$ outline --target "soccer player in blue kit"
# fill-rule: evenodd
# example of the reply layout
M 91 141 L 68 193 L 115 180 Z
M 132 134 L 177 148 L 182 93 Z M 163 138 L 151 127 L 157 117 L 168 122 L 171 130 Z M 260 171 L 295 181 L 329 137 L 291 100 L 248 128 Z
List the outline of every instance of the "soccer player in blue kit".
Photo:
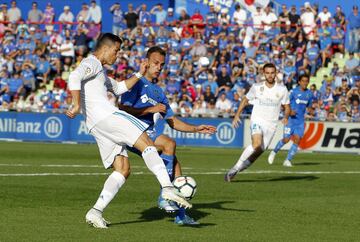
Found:
M 311 106 L 313 97 L 313 95 L 310 90 L 306 89 L 309 83 L 309 75 L 300 75 L 298 81 L 298 86 L 291 91 L 290 96 L 290 106 L 291 110 L 288 124 L 284 128 L 284 134 L 283 139 L 278 142 L 274 150 L 270 152 L 268 159 L 268 163 L 272 164 L 277 153 L 285 144 L 289 142 L 290 138 L 293 137 L 293 143 L 290 149 L 289 149 L 287 157 L 283 164 L 284 166 L 289 167 L 293 166 L 291 162 L 294 156 L 297 152 L 299 143 L 304 134 L 305 122 L 304 118 L 307 107 Z
M 148 51 L 146 56 L 148 63 L 148 67 L 144 75 L 137 84 L 132 87 L 132 89 L 122 95 L 120 101 L 119 108 L 133 115 L 150 126 L 146 132 L 154 142 L 155 146 L 162 152 L 160 156 L 164 162 L 171 180 L 174 180 L 174 162 L 176 162 L 175 169 L 177 170 L 176 175 L 181 175 L 180 165 L 175 155 L 176 144 L 174 140 L 165 135 L 158 133 L 155 128 L 156 122 L 159 118 L 165 119 L 171 128 L 184 132 L 195 132 L 208 134 L 212 134 L 216 132 L 216 127 L 209 125 L 199 125 L 197 126 L 186 123 L 175 117 L 174 113 L 171 109 L 167 97 L 161 88 L 153 82 L 160 74 L 165 62 L 166 52 L 161 48 L 157 46 L 153 46 Z M 168 212 L 177 212 L 175 219 L 175 224 L 183 224 L 194 225 L 198 223 L 185 214 L 185 209 L 179 207 L 174 203 L 168 202 L 160 197 L 158 206 Z M 135 153 L 140 154 L 136 149 L 128 147 L 129 150 Z

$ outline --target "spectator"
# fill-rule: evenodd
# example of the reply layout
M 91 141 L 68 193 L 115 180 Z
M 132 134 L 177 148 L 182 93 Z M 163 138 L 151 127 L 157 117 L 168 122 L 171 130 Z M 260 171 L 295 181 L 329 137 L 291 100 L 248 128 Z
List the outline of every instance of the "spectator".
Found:
M 344 54 L 344 32 L 341 28 L 340 26 L 336 26 L 336 27 L 332 32 L 331 37 L 332 41 L 332 45 L 333 51 L 338 51 L 343 54 Z
M 9 88 L 9 93 L 11 100 L 13 100 L 15 96 L 24 96 L 25 94 L 24 84 L 22 79 L 20 77 L 20 73 L 16 72 L 14 72 L 14 74 L 8 79 L 6 80 L 8 81 L 7 84 Z
M 261 8 L 262 7 L 257 6 L 255 12 L 252 12 L 252 17 L 253 27 L 258 30 L 259 29 L 263 29 L 262 21 L 264 13 L 263 12 Z
M 96 22 L 90 22 L 89 29 L 88 27 L 87 33 L 87 37 L 90 41 L 88 45 L 90 49 L 93 49 L 95 45 L 96 40 L 97 40 L 100 35 L 101 31 L 100 30 L 100 26 L 96 24 L 94 23 Z
M 226 92 L 225 94 L 224 92 L 220 94 L 220 96 L 216 102 L 215 107 L 219 110 L 221 115 L 224 117 L 229 117 L 230 111 L 231 113 L 232 104 L 230 100 L 226 98 Z
M 295 5 L 294 4 L 291 8 L 291 9 L 289 13 L 288 17 L 291 23 L 291 28 L 293 31 L 298 27 L 296 27 L 300 22 L 300 17 L 297 13 L 297 10 Z
M 320 24 L 323 24 L 325 22 L 330 23 L 331 21 L 332 16 L 330 12 L 329 13 L 328 8 L 329 7 L 325 6 L 323 7 L 323 11 L 319 13 L 317 18 L 316 19 L 316 23 L 319 19 L 320 20 Z
M 190 19 L 190 17 L 187 13 L 185 9 L 182 9 L 180 13 L 180 17 L 179 18 L 180 22 L 184 25 L 187 25 Z
M 146 24 L 144 23 L 151 22 L 151 16 L 150 12 L 147 11 L 147 6 L 146 4 L 142 4 L 140 9 L 137 10 L 139 18 L 139 21 L 141 25 L 145 25 Z
M 235 7 L 235 12 L 233 13 L 233 17 L 232 19 L 233 23 L 234 23 L 240 26 L 244 26 L 243 25 L 246 21 L 247 19 L 247 15 L 245 10 L 241 8 L 241 7 L 238 3 Z
M 221 92 L 223 90 L 227 91 L 231 89 L 233 85 L 231 79 L 231 78 L 229 74 L 226 66 L 221 66 L 221 72 L 216 77 L 216 81 L 219 87 L 219 92 Z
M 75 49 L 73 43 L 71 41 L 70 37 L 66 37 L 65 41 L 62 43 L 59 49 L 61 56 L 62 61 L 63 63 L 65 58 L 69 58 L 70 60 L 68 61 L 73 62 L 75 58 Z
M 216 23 L 218 18 L 217 13 L 216 14 L 215 9 L 213 3 L 209 3 L 209 11 L 206 15 L 205 20 L 206 18 L 206 24 L 208 25 L 212 25 Z
M 353 52 L 349 52 L 349 58 L 345 63 L 344 71 L 350 74 L 355 73 L 356 69 L 358 68 L 360 63 L 359 64 L 359 59 L 355 57 L 354 58 L 354 54 Z
M 204 19 L 202 15 L 201 14 L 199 9 L 195 9 L 194 12 L 194 13 L 190 18 L 190 25 L 194 30 L 194 32 L 198 32 L 200 31 L 202 32 L 205 26 L 204 23 Z
M 42 81 L 43 84 L 47 84 L 48 80 L 48 76 L 50 72 L 50 64 L 49 62 L 43 54 L 41 57 L 40 55 L 40 59 L 39 61 L 36 65 L 36 74 L 37 72 L 36 78 L 38 81 Z
M 309 63 L 311 67 L 310 74 L 313 76 L 315 76 L 317 69 L 318 60 L 320 53 L 320 51 L 316 42 L 317 41 L 312 40 L 309 48 L 307 48 L 307 50 L 306 54 L 309 60 Z
M 85 53 L 86 51 L 87 53 L 87 44 L 88 40 L 86 35 L 87 31 L 87 30 L 82 28 L 78 28 L 74 37 L 73 41 L 74 43 L 74 47 L 76 51 L 81 51 Z
M 166 25 L 170 26 L 174 26 L 176 23 L 176 19 L 174 13 L 174 9 L 170 7 L 169 6 L 167 13 L 166 20 L 165 18 Z
M 271 11 L 271 7 L 269 6 L 268 5 L 265 9 L 265 13 L 261 16 L 261 22 L 264 27 L 265 32 L 266 31 L 268 31 L 272 28 L 270 26 L 274 23 L 276 23 L 278 19 L 276 15 Z
M 32 8 L 28 13 L 28 21 L 33 24 L 39 24 L 43 18 L 43 14 L 41 10 L 38 9 L 38 4 L 37 2 L 33 2 L 32 4 Z
M 82 6 L 81 10 L 79 12 L 76 17 L 76 19 L 79 23 L 79 21 L 83 21 L 87 20 L 87 17 L 89 13 L 89 6 L 85 3 L 83 3 Z
M 0 22 L 3 21 L 8 21 L 8 18 L 7 5 L 8 4 L 4 3 L 0 5 L 1 9 L 0 10 Z
M 12 0 L 14 1 L 11 1 L 11 8 L 9 8 L 7 12 L 8 16 L 8 20 L 13 23 L 18 23 L 18 20 L 19 22 L 22 16 L 21 11 L 17 6 L 17 5 L 16 1 Z
M 228 9 L 224 8 L 222 8 L 220 12 L 220 15 L 218 17 L 218 21 L 219 25 L 229 25 L 230 23 L 230 17 L 228 13 Z
M 66 23 L 70 23 L 74 22 L 74 16 L 72 12 L 71 13 L 70 8 L 67 4 L 66 6 L 64 6 L 63 10 L 65 11 L 61 13 L 59 17 L 59 22 L 63 23 L 61 24 L 67 24 L 66 28 L 71 29 L 71 24 L 68 24 Z
M 314 29 L 316 26 L 315 18 L 316 14 L 315 10 L 312 8 L 309 2 L 305 2 L 304 6 L 305 8 L 305 12 L 303 13 L 302 14 L 300 18 L 303 28 L 303 30 L 305 34 L 307 39 L 310 39 L 314 37 Z
M 360 24 L 360 17 L 357 4 L 356 6 L 355 4 L 352 9 L 352 12 L 347 19 L 349 27 L 348 33 L 349 31 L 349 51 L 354 52 L 359 52 L 359 44 L 360 36 L 359 38 Z
M 205 45 L 203 44 L 201 39 L 196 39 L 195 44 L 191 48 L 189 54 L 195 59 L 193 60 L 198 60 L 199 57 L 206 56 L 207 52 L 207 49 Z
M 115 3 L 110 7 L 110 11 L 113 16 L 113 20 L 112 33 L 116 35 L 120 35 L 120 34 L 123 30 L 125 26 L 125 21 L 122 10 L 121 9 L 120 3 Z
M 125 21 L 126 19 L 127 28 L 129 28 L 131 30 L 135 28 L 137 26 L 138 14 L 134 11 L 133 6 L 130 2 L 128 5 L 128 10 L 124 15 Z
M 102 18 L 102 14 L 101 7 L 96 4 L 96 0 L 92 0 L 90 4 L 90 8 L 89 8 L 87 16 L 85 20 L 85 21 L 90 23 L 93 22 L 98 25 L 99 24 L 101 24 Z
M 156 24 L 158 25 L 162 24 L 165 20 L 167 15 L 166 11 L 163 9 L 163 5 L 160 3 L 156 5 L 151 9 L 150 13 L 155 15 L 156 17 Z
M 339 4 L 336 8 L 336 12 L 334 16 L 334 20 L 336 25 L 339 26 L 341 26 L 342 29 L 346 28 L 345 27 L 346 22 L 345 15 L 342 11 L 341 7 Z
M 53 7 L 52 6 L 51 2 L 48 2 L 44 11 L 42 22 L 45 24 L 52 24 L 55 18 L 55 11 Z

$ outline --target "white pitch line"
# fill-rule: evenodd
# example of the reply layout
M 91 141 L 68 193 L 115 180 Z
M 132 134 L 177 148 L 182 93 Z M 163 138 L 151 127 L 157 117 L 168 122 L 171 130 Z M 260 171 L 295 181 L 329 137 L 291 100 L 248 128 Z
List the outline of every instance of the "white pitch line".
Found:
M 289 174 L 298 175 L 305 174 L 309 175 L 314 174 L 312 175 L 319 174 L 360 174 L 360 171 L 286 171 L 264 170 L 259 170 L 257 171 L 249 171 L 241 173 L 243 174 Z M 19 177 L 23 176 L 23 177 L 46 176 L 91 176 L 108 175 L 111 173 L 18 173 L 10 174 L 12 173 L 5 174 L 7 173 L 0 173 L 0 177 Z M 188 172 L 187 175 L 222 175 L 225 173 L 223 172 Z M 131 174 L 136 175 L 150 175 L 153 173 L 145 172 L 134 172 Z

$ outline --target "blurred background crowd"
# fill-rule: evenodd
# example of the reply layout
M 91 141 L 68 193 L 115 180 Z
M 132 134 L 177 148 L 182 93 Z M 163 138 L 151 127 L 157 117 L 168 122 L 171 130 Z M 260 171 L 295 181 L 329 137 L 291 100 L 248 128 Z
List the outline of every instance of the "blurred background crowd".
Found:
M 241 100 L 253 83 L 264 81 L 262 67 L 265 62 L 272 62 L 278 67 L 277 81 L 287 86 L 289 90 L 296 86 L 298 76 L 305 73 L 311 76 L 310 89 L 313 93 L 313 103 L 307 113 L 307 119 L 352 122 L 360 122 L 359 106 L 360 94 L 359 53 L 360 19 L 357 5 L 353 6 L 352 11 L 345 14 L 339 5 L 336 9 L 329 9 L 325 6 L 320 7 L 306 2 L 299 8 L 289 5 L 283 5 L 277 14 L 271 4 L 264 8 L 257 7 L 255 12 L 248 12 L 238 4 L 233 4 L 234 10 L 232 14 L 226 9 L 207 4 L 208 14 L 201 14 L 197 8 L 192 13 L 183 8 L 179 17 L 175 17 L 173 8 L 164 9 L 162 4 L 151 6 L 114 3 L 109 9 L 103 9 L 94 1 L 83 3 L 82 8 L 79 12 L 73 12 L 71 6 L 65 5 L 61 14 L 57 17 L 51 2 L 47 4 L 45 9 L 40 9 L 35 1 L 27 12 L 22 12 L 18 7 L 19 2 L 13 1 L 0 5 L 0 111 L 37 112 L 64 112 L 71 104 L 71 99 L 67 90 L 68 75 L 94 47 L 102 29 L 102 11 L 109 11 L 113 18 L 112 31 L 124 39 L 121 56 L 116 64 L 108 67 L 108 75 L 120 81 L 125 79 L 138 70 L 148 48 L 154 45 L 159 45 L 167 51 L 166 63 L 157 83 L 166 92 L 172 109 L 178 114 L 184 117 L 230 117 L 234 115 Z M 251 107 L 246 110 L 246 114 L 251 114 Z M 345 45 L 345 38 L 350 43 Z

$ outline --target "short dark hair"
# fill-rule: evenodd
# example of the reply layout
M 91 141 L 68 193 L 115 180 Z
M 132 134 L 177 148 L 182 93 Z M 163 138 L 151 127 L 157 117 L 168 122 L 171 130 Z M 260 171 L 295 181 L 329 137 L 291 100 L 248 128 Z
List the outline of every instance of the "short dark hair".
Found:
M 263 70 L 265 70 L 267 68 L 274 68 L 276 71 L 276 66 L 272 63 L 267 63 L 263 66 Z
M 310 76 L 307 74 L 303 74 L 298 77 L 298 82 L 303 78 L 308 78 L 306 79 L 310 80 Z
M 150 47 L 148 51 L 147 50 L 146 58 L 148 58 L 152 55 L 151 54 L 156 52 L 165 57 L 166 55 L 166 53 L 161 47 L 157 46 L 152 46 L 154 47 Z
M 108 46 L 112 46 L 115 43 L 120 43 L 120 45 L 121 45 L 123 41 L 122 40 L 120 37 L 111 33 L 105 33 L 101 35 L 98 40 L 95 47 L 95 50 L 97 50 L 101 48 L 106 45 Z

